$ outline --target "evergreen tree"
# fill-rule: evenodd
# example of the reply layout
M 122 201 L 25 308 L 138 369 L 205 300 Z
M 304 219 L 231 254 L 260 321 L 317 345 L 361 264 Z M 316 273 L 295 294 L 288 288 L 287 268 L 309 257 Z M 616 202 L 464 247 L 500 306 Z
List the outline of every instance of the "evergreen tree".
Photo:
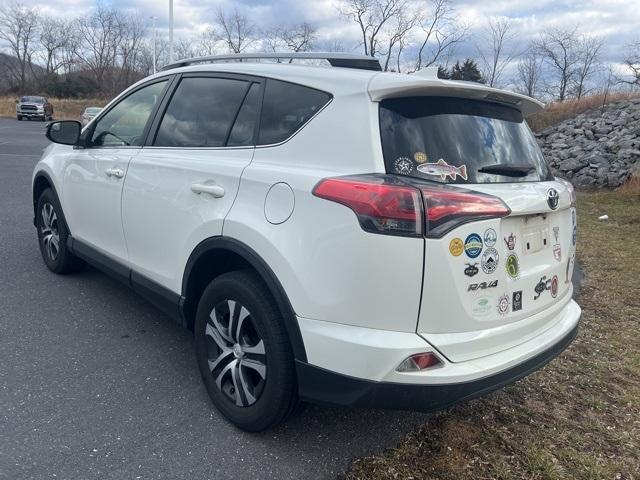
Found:
M 476 63 L 476 62 L 469 58 L 464 61 L 462 66 L 458 60 L 455 65 L 452 67 L 449 78 L 453 80 L 459 80 L 476 82 L 481 83 L 486 83 L 482 76 Z
M 438 67 L 438 72 L 437 74 L 438 78 L 443 79 L 450 79 L 450 75 L 448 71 L 445 67 L 439 66 Z

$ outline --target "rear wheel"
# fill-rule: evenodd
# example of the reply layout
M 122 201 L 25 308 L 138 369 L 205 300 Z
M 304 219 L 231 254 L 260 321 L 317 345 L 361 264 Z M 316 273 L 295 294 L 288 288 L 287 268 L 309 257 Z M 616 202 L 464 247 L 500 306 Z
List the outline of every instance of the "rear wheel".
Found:
M 220 412 L 237 427 L 247 431 L 261 431 L 272 427 L 283 421 L 294 411 L 298 404 L 293 355 L 279 311 L 269 292 L 261 280 L 252 271 L 237 271 L 221 275 L 210 283 L 203 294 L 197 310 L 195 326 L 195 341 L 197 360 L 202 377 L 210 397 Z
M 40 250 L 44 261 L 47 266 L 52 272 L 60 274 L 70 273 L 82 269 L 84 262 L 75 256 L 68 250 L 67 243 L 69 232 L 63 217 L 62 210 L 56 197 L 52 190 L 49 188 L 43 192 L 39 198 L 36 210 L 36 225 Z

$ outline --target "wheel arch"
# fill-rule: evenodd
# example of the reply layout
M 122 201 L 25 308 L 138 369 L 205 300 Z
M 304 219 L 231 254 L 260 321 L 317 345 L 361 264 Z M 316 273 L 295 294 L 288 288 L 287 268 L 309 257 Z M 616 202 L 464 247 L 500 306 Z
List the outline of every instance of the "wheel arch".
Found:
M 306 353 L 302 337 L 294 310 L 282 285 L 275 274 L 265 261 L 250 247 L 238 240 L 227 237 L 218 236 L 206 239 L 196 246 L 188 259 L 185 269 L 182 282 L 182 296 L 183 300 L 182 311 L 188 328 L 193 328 L 197 305 L 202 294 L 208 283 L 221 274 L 240 269 L 251 269 L 261 278 L 276 302 L 281 315 L 296 359 L 306 362 Z
M 59 197 L 54 183 L 49 174 L 42 170 L 35 174 L 32 184 L 32 197 L 34 217 L 33 220 L 35 226 L 35 218 L 37 214 L 37 207 L 38 201 L 42 193 L 48 188 L 50 188 L 58 201 L 59 204 L 61 205 Z

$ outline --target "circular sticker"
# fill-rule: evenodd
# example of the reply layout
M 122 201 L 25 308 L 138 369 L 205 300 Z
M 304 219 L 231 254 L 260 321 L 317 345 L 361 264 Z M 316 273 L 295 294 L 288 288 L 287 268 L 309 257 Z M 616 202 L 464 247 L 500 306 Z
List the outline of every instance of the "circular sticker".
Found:
M 519 266 L 518 257 L 514 254 L 510 254 L 507 258 L 505 264 L 506 271 L 509 276 L 515 280 L 518 276 L 519 270 Z
M 464 246 L 463 241 L 459 238 L 455 238 L 450 241 L 449 247 L 450 253 L 454 256 L 460 256 L 464 250 Z
M 551 294 L 553 298 L 557 298 L 556 297 L 558 293 L 558 278 L 555 274 L 551 280 L 550 289 Z
M 465 252 L 469 258 L 477 258 L 480 254 L 483 247 L 483 243 L 481 238 L 477 233 L 472 233 L 466 238 L 464 246 Z
M 399 157 L 394 163 L 394 165 L 396 172 L 402 175 L 407 175 L 411 173 L 414 167 L 413 163 L 409 158 L 405 157 Z
M 482 269 L 486 274 L 490 274 L 494 273 L 498 265 L 499 260 L 499 256 L 497 251 L 494 247 L 488 247 L 482 255 L 481 264 Z
M 488 247 L 493 247 L 495 244 L 497 240 L 497 236 L 496 231 L 492 228 L 488 228 L 490 229 L 485 230 L 483 238 L 484 242 L 484 244 Z
M 421 152 L 423 151 L 419 151 L 414 154 L 414 158 L 415 162 L 421 164 L 426 162 L 428 158 L 426 154 L 427 153 Z
M 472 305 L 472 315 L 480 317 L 488 315 L 492 309 L 492 305 L 487 297 L 482 297 L 477 299 L 476 299 Z
M 497 306 L 499 314 L 503 316 L 507 314 L 509 312 L 509 308 L 510 304 L 509 301 L 509 297 L 506 293 L 499 298 Z

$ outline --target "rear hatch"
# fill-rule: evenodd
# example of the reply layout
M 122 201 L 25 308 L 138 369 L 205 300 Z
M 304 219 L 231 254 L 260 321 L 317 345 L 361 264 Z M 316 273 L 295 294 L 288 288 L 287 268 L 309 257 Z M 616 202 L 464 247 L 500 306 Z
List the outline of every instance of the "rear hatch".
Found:
M 524 342 L 552 327 L 561 318 L 561 311 L 572 296 L 571 278 L 575 256 L 576 226 L 573 191 L 567 183 L 553 178 L 534 138 L 519 110 L 512 106 L 479 100 L 431 96 L 395 98 L 380 101 L 381 138 L 387 172 L 404 177 L 406 181 L 421 188 L 427 212 L 423 289 L 417 331 L 452 362 L 467 361 L 504 350 Z M 444 201 L 442 192 L 449 192 L 450 202 Z M 460 197 L 466 202 L 461 208 Z

